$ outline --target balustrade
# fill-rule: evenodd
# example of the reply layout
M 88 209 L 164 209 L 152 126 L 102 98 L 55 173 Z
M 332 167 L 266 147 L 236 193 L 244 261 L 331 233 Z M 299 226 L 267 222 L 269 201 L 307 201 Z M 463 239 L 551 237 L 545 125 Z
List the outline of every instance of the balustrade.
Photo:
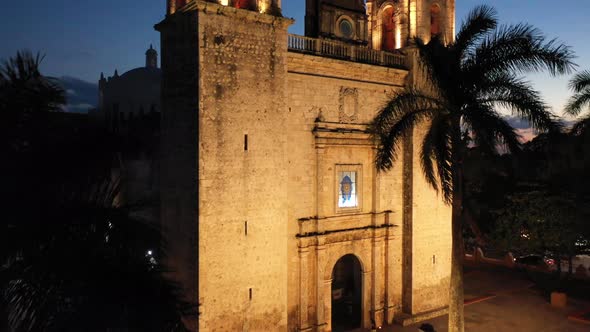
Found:
M 406 69 L 405 56 L 400 52 L 396 53 L 374 50 L 367 47 L 352 45 L 337 41 L 332 40 L 312 38 L 293 34 L 289 34 L 288 39 L 288 47 L 289 51 L 309 54 L 352 61 L 384 66 Z

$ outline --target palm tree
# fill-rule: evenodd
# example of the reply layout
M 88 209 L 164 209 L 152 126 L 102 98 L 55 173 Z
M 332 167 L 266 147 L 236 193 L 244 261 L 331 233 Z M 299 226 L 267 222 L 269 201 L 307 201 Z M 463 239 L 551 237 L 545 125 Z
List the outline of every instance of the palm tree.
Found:
M 497 153 L 499 145 L 512 152 L 520 149 L 519 136 L 498 111 L 498 107 L 510 110 L 514 115 L 524 118 L 537 130 L 557 131 L 561 127 L 539 95 L 519 74 L 547 70 L 554 75 L 570 72 L 573 67 L 573 53 L 570 48 L 554 40 L 547 40 L 540 31 L 526 24 L 521 24 L 498 27 L 495 9 L 487 6 L 480 6 L 471 11 L 459 30 L 454 42 L 445 46 L 437 36 L 426 45 L 419 37 L 414 40 L 429 86 L 412 86 L 395 94 L 378 113 L 373 122 L 374 135 L 380 143 L 375 163 L 380 170 L 389 170 L 400 153 L 403 139 L 410 131 L 419 126 L 427 126 L 420 152 L 420 159 L 423 173 L 428 183 L 442 194 L 444 201 L 452 206 L 452 248 L 451 281 L 449 299 L 449 331 L 464 332 L 463 304 L 462 249 L 463 160 L 467 145 L 462 133 L 468 131 L 472 144 L 489 153 Z
M 15 57 L 10 58 L 0 65 L 0 115 L 2 119 L 0 127 L 0 133 L 3 142 L 11 150 L 21 150 L 29 147 L 38 130 L 44 123 L 49 112 L 60 111 L 66 102 L 65 91 L 58 83 L 57 79 L 42 75 L 39 69 L 44 57 L 39 54 L 35 56 L 28 50 L 18 51 Z
M 570 80 L 569 86 L 571 90 L 573 90 L 574 94 L 568 102 L 565 108 L 566 114 L 577 116 L 586 108 L 590 105 L 590 71 L 586 70 L 578 73 Z M 590 126 L 590 113 L 586 113 L 573 127 L 571 132 L 575 135 L 585 136 L 588 132 L 587 130 Z

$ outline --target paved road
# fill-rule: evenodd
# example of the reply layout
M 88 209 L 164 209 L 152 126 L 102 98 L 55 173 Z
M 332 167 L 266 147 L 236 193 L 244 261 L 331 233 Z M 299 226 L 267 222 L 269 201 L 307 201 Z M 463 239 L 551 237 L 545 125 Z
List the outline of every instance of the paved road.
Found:
M 553 308 L 539 291 L 531 287 L 531 283 L 521 274 L 508 270 L 490 270 L 482 271 L 478 270 L 466 273 L 465 284 L 466 299 L 475 298 L 489 294 L 495 294 L 496 296 L 484 301 L 467 305 L 465 309 L 465 323 L 467 332 L 558 332 L 590 332 L 590 325 L 571 321 L 567 319 L 568 315 L 582 309 L 590 308 L 590 303 L 570 299 L 567 307 L 563 309 Z M 447 317 L 444 316 L 427 321 L 434 326 L 437 332 L 447 332 Z M 407 327 L 395 326 L 384 328 L 382 332 L 417 332 L 419 324 Z

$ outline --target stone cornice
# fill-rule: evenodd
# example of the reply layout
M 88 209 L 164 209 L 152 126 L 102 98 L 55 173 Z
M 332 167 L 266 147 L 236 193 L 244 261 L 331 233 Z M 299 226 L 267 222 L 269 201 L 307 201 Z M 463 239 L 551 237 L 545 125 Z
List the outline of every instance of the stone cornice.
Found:
M 214 14 L 227 16 L 242 20 L 246 20 L 252 22 L 270 24 L 282 28 L 287 28 L 294 23 L 294 19 L 275 16 L 244 9 L 238 9 L 233 7 L 220 5 L 216 3 L 197 0 L 193 0 L 193 1 L 182 7 L 177 12 L 199 11 L 210 14 Z

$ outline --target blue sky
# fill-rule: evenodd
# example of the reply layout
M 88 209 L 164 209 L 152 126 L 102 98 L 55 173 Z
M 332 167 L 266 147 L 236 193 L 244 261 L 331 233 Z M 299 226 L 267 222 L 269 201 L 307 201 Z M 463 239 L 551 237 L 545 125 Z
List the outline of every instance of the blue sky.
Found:
M 84 0 L 30 0 L 26 1 L 0 1 L 0 39 L 2 43 L 0 58 L 4 59 L 15 54 L 17 50 L 25 48 L 46 54 L 42 72 L 54 76 L 71 76 L 95 83 L 101 71 L 110 76 L 117 67 L 120 73 L 144 64 L 144 53 L 151 42 L 159 50 L 159 36 L 152 26 L 164 17 L 166 0 L 149 0 L 133 1 L 111 0 L 90 1 Z M 578 57 L 576 61 L 582 69 L 590 69 L 590 44 L 586 42 L 590 24 L 588 17 L 590 0 L 497 0 L 493 1 L 457 0 L 457 25 L 470 9 L 479 4 L 488 3 L 497 9 L 501 23 L 527 22 L 541 29 L 550 37 L 559 39 L 574 48 Z M 569 76 L 554 78 L 542 74 L 529 76 L 550 104 L 559 112 L 569 94 L 566 84 Z M 303 35 L 305 0 L 283 0 L 283 14 L 295 18 L 296 22 L 289 31 Z

